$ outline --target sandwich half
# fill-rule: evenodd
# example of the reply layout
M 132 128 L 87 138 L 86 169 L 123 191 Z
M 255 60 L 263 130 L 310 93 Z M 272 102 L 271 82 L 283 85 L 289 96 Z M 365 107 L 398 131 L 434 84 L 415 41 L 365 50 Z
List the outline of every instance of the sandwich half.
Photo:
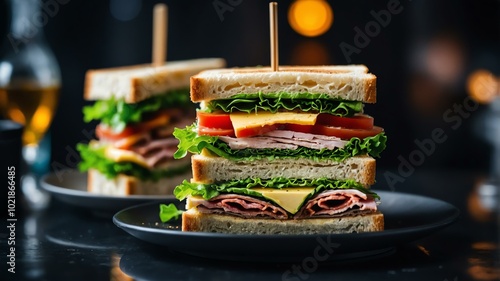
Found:
M 384 224 L 383 215 L 377 209 L 379 196 L 368 188 L 375 182 L 375 160 L 385 148 L 386 136 L 382 128 L 374 126 L 373 118 L 363 114 L 363 103 L 376 103 L 376 76 L 369 73 L 365 65 L 347 66 L 281 66 L 277 73 L 267 68 L 249 68 L 210 70 L 191 77 L 191 100 L 201 104 L 197 114 L 197 122 L 183 129 L 175 129 L 174 136 L 180 140 L 175 158 L 183 158 L 192 153 L 192 181 L 186 180 L 175 188 L 174 193 L 179 200 L 187 199 L 186 210 L 183 214 L 183 230 L 243 234 L 314 234 L 383 231 Z
M 195 106 L 189 101 L 189 78 L 203 70 L 225 67 L 225 61 L 221 59 L 196 59 L 192 60 L 169 62 L 162 66 L 141 65 L 106 69 L 90 70 L 86 73 L 84 96 L 86 100 L 98 100 L 92 105 L 83 108 L 85 122 L 98 121 L 95 133 L 96 138 L 87 144 L 77 144 L 82 160 L 79 166 L 80 170 L 89 172 L 87 187 L 89 192 L 110 195 L 148 195 L 171 194 L 174 187 L 191 174 L 190 159 L 174 160 L 173 156 L 178 142 L 172 135 L 174 127 L 190 125 L 195 118 Z

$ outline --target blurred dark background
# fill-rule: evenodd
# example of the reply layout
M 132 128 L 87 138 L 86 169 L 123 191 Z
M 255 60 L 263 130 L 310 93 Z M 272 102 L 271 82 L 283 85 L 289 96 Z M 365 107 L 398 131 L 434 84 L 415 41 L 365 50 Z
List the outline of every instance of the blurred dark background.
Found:
M 315 64 L 365 64 L 378 78 L 377 104 L 365 106 L 365 111 L 375 117 L 376 124 L 385 128 L 389 139 L 388 147 L 378 162 L 380 169 L 397 168 L 403 158 L 408 160 L 412 152 L 422 149 L 414 142 L 432 138 L 434 129 L 442 129 L 447 138 L 444 143 L 435 143 L 435 150 L 416 166 L 429 168 L 441 167 L 488 170 L 492 145 L 484 140 L 481 124 L 489 110 L 489 105 L 478 105 L 468 99 L 467 78 L 477 70 L 483 69 L 500 76 L 500 1 L 496 0 L 428 0 L 338 1 L 329 0 L 334 15 L 332 27 L 325 33 L 316 37 L 304 37 L 292 29 L 286 16 L 293 1 L 279 1 L 279 36 L 280 64 L 310 65 Z M 269 65 L 269 34 L 268 1 L 257 0 L 163 1 L 139 0 L 66 0 L 55 16 L 51 17 L 44 28 L 46 37 L 58 60 L 62 73 L 62 88 L 58 109 L 51 127 L 52 145 L 52 163 L 58 162 L 70 168 L 74 167 L 70 149 L 75 147 L 76 143 L 89 140 L 83 130 L 91 131 L 95 125 L 82 122 L 83 88 L 85 71 L 89 69 L 145 63 L 151 61 L 152 11 L 154 3 L 163 2 L 169 5 L 168 61 L 204 57 L 221 57 L 226 59 L 229 66 Z M 361 48 L 356 47 L 355 41 L 358 28 L 362 30 L 375 20 L 373 14 L 388 9 L 388 5 L 397 5 L 399 13 L 392 15 L 389 23 L 371 31 L 374 36 L 368 36 L 369 42 Z M 9 24 L 9 10 L 5 1 L 0 1 L 0 36 L 5 40 Z M 348 45 L 357 49 L 347 57 L 342 50 Z

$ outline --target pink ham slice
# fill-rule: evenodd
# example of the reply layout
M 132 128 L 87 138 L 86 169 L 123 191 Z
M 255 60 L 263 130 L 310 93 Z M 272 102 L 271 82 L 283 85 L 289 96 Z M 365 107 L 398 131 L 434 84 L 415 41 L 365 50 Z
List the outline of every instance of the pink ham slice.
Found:
M 144 156 L 155 150 L 161 149 L 164 148 L 169 148 L 176 147 L 178 143 L 178 140 L 172 137 L 168 137 L 168 138 L 152 140 L 139 146 L 133 147 L 131 150 L 143 156 Z
M 297 219 L 301 218 L 320 217 L 324 216 L 329 217 L 334 217 L 364 213 L 377 212 L 377 205 L 374 199 L 366 194 L 354 189 L 347 189 L 345 190 L 330 190 L 322 192 L 311 199 L 304 205 L 294 217 Z
M 177 148 L 173 147 L 165 147 L 167 148 L 162 148 L 159 150 L 144 156 L 146 162 L 150 168 L 154 168 L 158 166 L 163 163 L 164 163 L 173 159 L 173 156 Z
M 287 212 L 283 209 L 268 202 L 247 196 L 235 194 L 223 194 L 215 197 L 209 200 L 190 198 L 191 202 L 195 205 L 198 204 L 197 209 L 203 213 L 230 213 L 230 214 L 246 218 L 253 218 L 257 217 L 264 218 L 285 219 L 289 218 Z
M 327 149 L 332 150 L 336 148 L 343 148 L 347 142 L 335 137 L 290 131 L 286 130 L 276 130 L 267 133 L 261 136 L 245 138 L 236 138 L 223 136 L 217 137 L 221 140 L 227 143 L 231 149 L 242 149 L 249 148 L 264 149 L 262 148 L 291 149 L 293 150 L 299 147 L 305 147 L 318 150 L 323 149 Z
M 299 219 L 319 217 L 336 217 L 376 212 L 377 210 L 377 205 L 374 199 L 357 190 L 351 189 L 345 190 L 332 190 L 324 191 L 308 201 L 292 218 Z M 196 205 L 198 210 L 203 213 L 226 213 L 246 218 L 252 218 L 257 217 L 264 218 L 285 219 L 289 218 L 288 213 L 283 209 L 263 200 L 243 195 L 233 194 L 224 194 L 215 197 L 209 200 L 195 198 L 191 198 L 191 204 Z

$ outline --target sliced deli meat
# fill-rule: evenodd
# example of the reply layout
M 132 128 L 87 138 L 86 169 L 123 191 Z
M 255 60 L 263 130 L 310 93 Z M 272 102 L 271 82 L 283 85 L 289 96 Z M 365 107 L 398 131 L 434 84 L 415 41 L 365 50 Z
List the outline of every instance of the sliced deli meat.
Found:
M 300 219 L 319 217 L 338 217 L 350 215 L 355 215 L 367 213 L 372 213 L 377 211 L 377 205 L 374 198 L 354 189 L 338 190 L 324 191 L 309 199 L 295 215 L 290 214 L 283 208 L 267 201 L 244 195 L 234 194 L 225 194 L 217 196 L 209 200 L 206 200 L 200 197 L 190 197 L 188 205 L 197 207 L 198 211 L 205 213 L 228 214 L 239 216 L 245 218 L 262 218 L 285 219 L 289 218 Z
M 366 195 L 366 194 L 354 189 L 340 189 L 338 190 L 330 190 L 319 193 L 308 201 L 297 213 L 294 218 L 304 218 L 321 216 L 325 216 L 329 217 L 338 215 L 339 214 L 346 215 L 346 212 L 355 214 L 377 212 L 377 205 L 375 200 L 370 196 Z
M 331 150 L 337 148 L 343 148 L 347 142 L 336 137 L 297 132 L 285 130 L 275 130 L 266 133 L 261 136 L 245 138 L 237 138 L 224 136 L 220 136 L 219 139 L 227 143 L 231 149 L 241 149 L 250 148 L 261 149 L 265 148 L 276 149 L 296 149 L 299 147 L 305 147 L 318 150 L 323 149 L 327 149 Z
M 178 140 L 172 137 L 168 137 L 168 138 L 152 140 L 139 146 L 133 147 L 131 150 L 143 156 L 149 154 L 154 151 L 165 148 L 176 148 L 177 144 L 178 144 Z
M 263 200 L 261 200 L 248 196 L 233 194 L 224 194 L 215 197 L 209 200 L 205 200 L 200 198 L 191 198 L 191 204 L 196 205 L 198 210 L 203 213 L 217 213 L 219 214 L 226 213 L 246 218 L 253 218 L 258 217 L 262 218 L 285 219 L 289 218 L 287 212 L 283 209 Z

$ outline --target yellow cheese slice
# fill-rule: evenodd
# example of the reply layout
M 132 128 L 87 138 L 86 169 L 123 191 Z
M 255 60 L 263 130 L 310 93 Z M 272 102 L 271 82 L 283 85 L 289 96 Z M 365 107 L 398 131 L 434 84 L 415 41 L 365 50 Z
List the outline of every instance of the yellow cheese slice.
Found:
M 318 113 L 294 112 L 280 112 L 274 113 L 268 112 L 262 111 L 264 112 L 254 112 L 250 113 L 238 112 L 230 113 L 230 117 L 234 130 L 238 131 L 242 129 L 263 127 L 267 125 L 282 124 L 315 125 Z
M 271 200 L 284 209 L 292 214 L 295 214 L 306 198 L 308 196 L 313 192 L 315 188 L 309 187 L 301 187 L 299 188 L 286 188 L 282 189 L 266 188 L 252 188 L 252 190 L 258 192 L 267 198 Z
M 132 162 L 142 166 L 146 168 L 148 168 L 148 166 L 145 159 L 140 155 L 132 151 L 119 149 L 109 146 L 105 149 L 105 157 L 115 162 Z

